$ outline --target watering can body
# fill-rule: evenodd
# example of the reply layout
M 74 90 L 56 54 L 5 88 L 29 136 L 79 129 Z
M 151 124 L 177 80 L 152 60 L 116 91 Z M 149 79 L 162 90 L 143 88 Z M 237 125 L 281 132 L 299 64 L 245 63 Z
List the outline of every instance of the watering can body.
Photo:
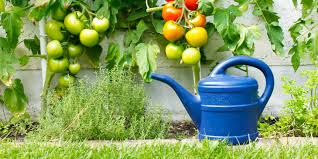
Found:
M 219 64 L 209 76 L 199 81 L 198 88 L 198 96 L 193 95 L 171 78 L 167 76 L 154 73 L 152 74 L 152 78 L 166 83 L 174 89 L 199 131 L 198 139 L 225 140 L 230 144 L 243 144 L 254 140 L 258 137 L 257 124 L 259 118 L 272 93 L 274 86 L 274 80 L 272 72 L 268 66 L 263 62 L 257 59 L 245 56 L 235 56 Z M 261 70 L 265 76 L 266 82 L 266 86 L 263 94 L 259 98 L 258 93 L 258 83 L 254 78 L 228 75 L 225 73 L 226 69 L 238 65 L 249 65 L 257 68 Z

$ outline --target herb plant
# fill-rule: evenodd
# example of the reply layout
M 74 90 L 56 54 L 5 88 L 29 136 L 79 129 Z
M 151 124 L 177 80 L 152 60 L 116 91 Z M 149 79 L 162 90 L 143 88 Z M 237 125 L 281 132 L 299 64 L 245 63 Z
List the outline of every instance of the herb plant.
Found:
M 307 79 L 304 85 L 297 85 L 297 81 L 286 78 L 283 78 L 283 88 L 285 92 L 290 95 L 291 99 L 286 101 L 284 113 L 280 116 L 278 121 L 277 121 L 272 125 L 265 123 L 260 123 L 260 131 L 263 136 L 318 136 L 318 70 L 307 70 L 302 73 L 303 77 L 307 78 Z M 266 121 L 272 120 L 276 120 L 270 117 L 267 117 Z
M 123 71 L 117 67 L 110 71 L 101 70 L 96 75 L 96 81 L 87 80 L 85 81 L 81 80 L 78 84 L 71 86 L 66 90 L 56 91 L 50 91 L 47 98 L 48 110 L 41 115 L 38 130 L 30 135 L 40 140 L 64 139 L 67 140 L 84 140 L 105 139 L 114 140 L 135 139 L 158 138 L 164 138 L 167 134 L 169 118 L 163 118 L 165 117 L 160 107 L 152 106 L 147 100 L 145 96 L 144 88 L 142 83 L 138 82 L 135 75 L 130 72 Z

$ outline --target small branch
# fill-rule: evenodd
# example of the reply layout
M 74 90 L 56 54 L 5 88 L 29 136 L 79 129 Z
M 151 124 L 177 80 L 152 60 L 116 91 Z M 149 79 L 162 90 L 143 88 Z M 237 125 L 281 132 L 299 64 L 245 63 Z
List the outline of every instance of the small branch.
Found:
M 154 12 L 161 11 L 163 8 L 163 6 L 161 6 L 159 7 L 147 8 L 146 12 L 151 13 L 149 12 Z
M 47 111 L 47 103 L 46 99 L 49 88 L 52 80 L 55 74 L 55 73 L 50 71 L 48 67 L 46 70 L 46 72 L 45 81 L 42 92 L 41 96 L 42 100 L 42 107 L 41 105 L 42 110 L 40 111 L 45 112 Z
M 194 93 L 196 96 L 198 93 L 198 82 L 200 81 L 201 77 L 201 67 L 200 60 L 198 63 L 192 66 L 193 76 L 193 83 L 194 81 L 193 85 L 194 83 L 193 87 Z
M 43 55 L 26 55 L 29 57 L 35 57 L 45 59 L 47 59 L 47 56 L 42 54 Z

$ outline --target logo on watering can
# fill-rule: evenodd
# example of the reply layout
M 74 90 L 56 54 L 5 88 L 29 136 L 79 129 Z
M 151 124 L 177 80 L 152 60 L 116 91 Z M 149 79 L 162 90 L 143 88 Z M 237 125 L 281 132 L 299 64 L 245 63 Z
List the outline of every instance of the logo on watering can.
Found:
M 168 76 L 154 73 L 150 76 L 154 79 L 161 81 L 172 87 L 180 99 L 194 123 L 199 130 L 199 139 L 201 140 L 206 138 L 210 140 L 225 140 L 231 144 L 243 144 L 254 140 L 258 137 L 257 124 L 258 120 L 266 105 L 272 93 L 274 86 L 274 78 L 271 70 L 267 64 L 260 60 L 245 56 L 235 56 L 219 64 L 209 76 L 199 81 L 198 89 L 199 95 L 195 96 L 188 91 L 174 80 Z M 228 68 L 237 65 L 247 65 L 255 67 L 262 71 L 266 79 L 266 86 L 263 94 L 260 98 L 257 93 L 258 91 L 258 83 L 254 78 L 228 75 L 225 72 Z

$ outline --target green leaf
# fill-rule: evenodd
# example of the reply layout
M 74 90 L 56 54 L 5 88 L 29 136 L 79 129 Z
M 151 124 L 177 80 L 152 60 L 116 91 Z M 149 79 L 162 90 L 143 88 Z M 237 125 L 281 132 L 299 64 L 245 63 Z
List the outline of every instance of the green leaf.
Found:
M 35 34 L 34 39 L 25 39 L 24 42 L 25 47 L 29 49 L 31 51 L 33 55 L 36 55 L 40 54 L 40 42 L 37 36 Z
M 49 13 L 47 8 L 45 7 L 47 6 L 43 6 L 35 7 L 35 6 L 31 8 L 29 14 L 28 13 L 28 18 L 32 21 L 39 21 L 44 17 L 48 15 L 48 13 Z
M 237 11 L 237 7 L 233 6 L 230 6 L 230 7 L 222 9 L 218 8 L 215 11 L 214 19 L 213 22 L 214 26 L 218 32 L 221 36 L 224 42 L 224 44 L 220 49 L 219 47 L 218 51 L 224 51 L 228 50 L 232 51 L 234 55 L 252 55 L 254 51 L 254 42 L 257 37 L 259 34 L 255 27 L 246 27 L 243 25 L 238 24 L 234 23 L 235 18 L 241 14 Z M 252 33 L 255 32 L 257 33 Z
M 212 36 L 216 31 L 216 29 L 214 25 L 212 24 L 214 23 L 209 23 L 209 21 L 206 25 L 206 27 L 205 27 L 208 33 L 208 36 L 211 37 L 212 37 Z
M 142 19 L 138 24 L 136 28 L 136 30 L 130 31 L 126 33 L 124 41 L 124 45 L 127 47 L 132 44 L 135 44 L 139 42 L 141 38 L 141 37 L 143 34 L 148 28 L 148 27 L 144 21 Z
M 26 7 L 28 5 L 29 1 L 30 0 L 11 0 L 11 4 L 14 6 L 21 7 Z
M 209 16 L 213 14 L 214 8 L 214 0 L 201 0 L 199 1 L 198 2 L 198 10 L 203 14 L 207 16 Z
M 284 38 L 282 29 L 279 25 L 279 18 L 275 12 L 273 10 L 273 0 L 256 0 L 254 9 L 253 14 L 260 17 L 265 21 L 265 25 L 267 32 L 267 34 L 272 46 L 272 50 L 277 54 L 282 55 L 284 54 L 284 44 L 282 43 Z
M 151 73 L 155 71 L 157 68 L 157 56 L 160 51 L 160 49 L 158 45 L 154 44 L 139 43 L 135 48 L 136 50 L 136 61 L 139 68 L 139 72 L 143 78 L 145 82 L 150 82 L 151 80 L 150 75 L 151 77 Z
M 28 56 L 24 55 L 24 56 L 19 57 L 19 62 L 21 66 L 25 66 L 29 61 L 30 58 Z
M 156 32 L 160 34 L 163 34 L 163 28 L 165 21 L 164 20 L 152 19 L 152 23 L 154 27 Z
M 291 60 L 293 68 L 295 72 L 297 71 L 300 65 L 300 57 L 298 52 L 295 52 L 292 56 Z
M 25 108 L 28 102 L 28 99 L 24 92 L 24 89 L 22 83 L 20 79 L 15 79 L 12 84 L 12 86 L 5 89 L 4 94 L 4 103 L 7 109 L 12 113 L 21 113 L 25 111 Z
M 15 64 L 19 62 L 17 58 L 13 54 L 9 53 L 7 53 L 0 51 L 0 80 L 5 83 L 9 82 L 8 81 L 13 75 L 16 71 L 14 67 L 14 63 Z
M 307 17 L 310 13 L 311 9 L 313 9 L 314 5 L 313 7 L 313 1 L 315 0 L 301 0 L 302 8 L 302 14 L 303 18 Z
M 85 53 L 87 56 L 90 63 L 94 68 L 98 68 L 99 66 L 100 57 L 102 53 L 103 50 L 101 46 L 99 45 L 97 45 L 91 48 L 86 48 Z
M 119 63 L 119 62 L 121 55 L 120 51 L 120 47 L 118 43 L 110 43 L 108 49 L 107 55 L 105 59 L 106 65 L 107 63 L 107 68 L 112 68 Z
M 311 60 L 312 58 L 313 63 L 317 63 L 318 55 L 318 31 L 316 31 L 313 35 L 312 39 L 312 43 L 311 45 L 313 48 L 310 55 L 311 55 Z
M 7 34 L 6 39 L 7 37 L 8 44 L 7 42 L 8 46 L 6 47 L 9 47 L 13 49 L 16 48 L 21 31 L 23 23 L 21 19 L 17 14 L 13 13 L 3 13 L 1 17 L 1 22 L 2 26 L 6 32 Z
M 272 25 L 266 25 L 267 34 L 269 38 L 272 45 L 272 49 L 275 53 L 279 55 L 283 55 L 284 53 L 284 44 L 282 42 L 284 38 L 283 36 L 283 32 L 281 27 L 280 26 Z
M 105 1 L 101 4 L 103 4 L 102 7 L 95 13 L 99 16 L 102 16 L 108 18 L 109 19 L 111 15 L 110 16 L 109 3 L 108 1 Z M 99 1 L 95 2 L 98 3 L 98 2 Z
M 92 10 L 95 11 L 96 11 L 102 7 L 103 5 L 103 3 L 108 3 L 108 1 L 106 0 L 107 1 L 103 0 L 95 0 L 92 6 Z
M 245 4 L 249 2 L 249 0 L 235 0 L 235 2 L 239 3 L 239 5 Z
M 292 0 L 294 7 L 297 7 L 298 5 L 298 0 Z
M 297 71 L 300 65 L 300 61 L 302 56 L 304 55 L 306 47 L 306 43 L 303 41 L 297 41 L 297 43 L 295 43 L 293 47 L 289 50 L 289 54 L 291 54 L 292 55 L 291 60 L 292 65 L 295 72 Z
M 296 42 L 298 37 L 301 33 L 300 33 L 302 30 L 304 26 L 305 22 L 304 20 L 300 19 L 299 19 L 289 28 L 288 32 L 289 31 L 292 38 L 294 42 Z
M 149 15 L 150 14 L 145 11 L 147 10 L 141 9 L 138 10 L 133 12 L 128 16 L 127 20 L 129 21 L 133 21 L 137 20 L 141 18 L 143 18 Z

